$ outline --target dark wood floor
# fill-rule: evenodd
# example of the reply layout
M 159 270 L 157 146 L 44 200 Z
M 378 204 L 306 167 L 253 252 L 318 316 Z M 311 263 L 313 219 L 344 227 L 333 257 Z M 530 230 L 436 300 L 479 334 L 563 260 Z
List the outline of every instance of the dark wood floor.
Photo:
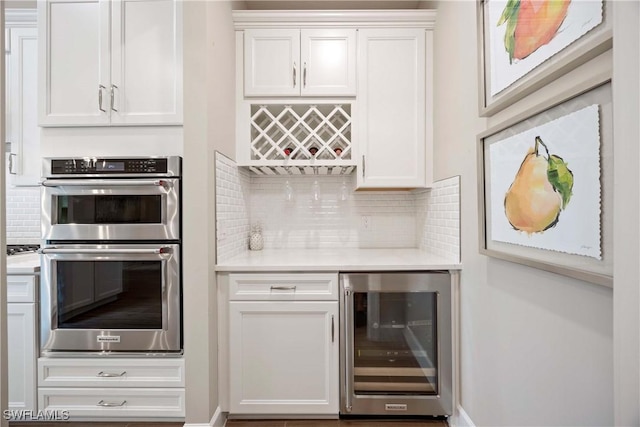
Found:
M 375 420 L 367 419 L 360 419 L 356 420 L 228 420 L 225 427 L 448 427 L 447 421 L 436 419 L 405 420 L 389 419 Z M 180 422 L 179 423 L 171 422 L 167 423 L 159 422 L 91 422 L 9 422 L 9 427 L 55 427 L 59 426 L 70 427 L 183 427 L 184 423 Z
M 343 419 L 339 420 L 255 420 L 228 420 L 225 427 L 348 427 L 444 427 L 448 427 L 447 421 L 436 419 L 423 419 L 417 420 L 379 419 L 375 420 L 369 419 L 346 420 Z
M 169 423 L 161 422 L 71 422 L 67 421 L 45 422 L 34 422 L 31 421 L 27 422 L 9 422 L 9 427 L 184 427 L 184 422 L 167 422 Z

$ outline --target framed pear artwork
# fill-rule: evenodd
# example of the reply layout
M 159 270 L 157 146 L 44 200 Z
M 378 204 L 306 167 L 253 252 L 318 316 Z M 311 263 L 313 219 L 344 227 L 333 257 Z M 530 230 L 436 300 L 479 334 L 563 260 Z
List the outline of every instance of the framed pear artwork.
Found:
M 603 0 L 478 0 L 478 26 L 480 85 L 479 107 L 481 115 L 488 117 L 607 50 L 612 47 L 612 32 L 610 14 L 610 2 Z
M 612 256 L 612 232 L 613 144 L 611 87 L 609 74 L 595 77 L 522 114 L 494 127 L 478 136 L 480 226 L 480 252 L 490 256 L 528 265 L 601 285 L 611 286 L 613 269 Z

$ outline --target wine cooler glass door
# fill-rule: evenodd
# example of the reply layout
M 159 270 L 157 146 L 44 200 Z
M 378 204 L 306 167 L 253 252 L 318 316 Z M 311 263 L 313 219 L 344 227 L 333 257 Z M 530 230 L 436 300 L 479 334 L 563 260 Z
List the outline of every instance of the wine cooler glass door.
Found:
M 452 396 L 451 277 L 447 272 L 439 271 L 426 273 L 347 273 L 341 275 L 342 296 L 341 301 L 341 394 L 341 413 L 359 415 L 450 415 L 452 411 Z
M 355 394 L 389 395 L 433 395 L 438 393 L 437 359 L 436 292 L 354 292 L 353 297 L 353 311 L 354 315 L 353 334 L 353 366 L 354 386 L 353 390 Z

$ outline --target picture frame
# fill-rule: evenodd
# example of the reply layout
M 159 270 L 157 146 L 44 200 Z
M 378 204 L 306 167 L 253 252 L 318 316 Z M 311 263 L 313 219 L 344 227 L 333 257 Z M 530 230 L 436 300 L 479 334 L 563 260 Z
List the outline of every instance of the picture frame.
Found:
M 513 63 L 523 62 L 517 66 L 526 65 L 526 61 L 544 61 L 537 65 L 529 64 L 534 67 L 503 89 L 493 82 L 492 69 L 502 66 L 506 52 L 498 52 L 494 42 L 494 49 L 491 48 L 491 33 L 496 27 L 498 19 L 494 10 L 492 15 L 489 8 L 490 3 L 503 0 L 476 0 L 477 10 L 478 47 L 479 53 L 479 112 L 482 117 L 490 116 L 504 109 L 510 105 L 541 88 L 577 67 L 594 58 L 612 47 L 612 37 L 611 0 L 585 0 L 581 2 L 602 1 L 602 21 L 575 40 L 556 52 L 546 56 L 551 50 L 536 52 L 529 57 L 519 60 L 515 59 Z
M 479 225 L 479 252 L 487 256 L 525 265 L 608 287 L 613 287 L 613 124 L 611 74 L 607 72 L 593 77 L 542 103 L 479 134 L 477 138 Z M 514 185 L 514 181 L 494 183 L 491 176 L 497 177 L 502 164 L 496 154 L 502 146 L 507 146 L 518 139 L 562 124 L 561 120 L 589 111 L 593 111 L 595 107 L 598 121 L 590 128 L 597 127 L 597 170 L 592 174 L 599 183 L 599 197 L 593 195 L 598 189 L 579 175 L 572 178 L 583 183 L 582 192 L 590 194 L 587 199 L 599 199 L 596 211 L 588 216 L 598 223 L 598 228 L 588 227 L 588 234 L 597 235 L 599 246 L 595 255 L 587 256 L 570 251 L 534 245 L 537 237 L 545 232 L 559 241 L 585 248 L 579 240 L 588 236 L 573 238 L 574 234 L 558 234 L 572 229 L 572 218 L 584 216 L 578 201 L 568 202 L 557 218 L 558 223 L 540 233 L 527 233 L 516 229 L 510 218 L 507 224 L 507 194 Z M 509 233 L 524 240 L 524 244 L 502 238 L 502 223 L 511 226 Z M 581 161 L 568 158 L 568 167 L 576 171 Z M 513 176 L 514 170 L 520 171 L 524 166 L 519 161 L 507 176 Z M 583 145 L 581 140 L 576 140 L 574 146 Z M 520 146 L 517 152 L 520 160 L 522 151 Z M 536 238 L 529 238 L 532 234 L 536 234 Z

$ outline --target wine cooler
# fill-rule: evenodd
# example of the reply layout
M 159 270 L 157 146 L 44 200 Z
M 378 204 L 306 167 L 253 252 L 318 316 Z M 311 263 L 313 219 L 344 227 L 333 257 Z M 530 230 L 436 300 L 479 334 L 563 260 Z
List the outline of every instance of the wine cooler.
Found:
M 341 292 L 341 355 L 340 366 L 341 388 L 341 415 L 422 415 L 445 416 L 452 414 L 452 394 L 451 277 L 447 271 L 408 273 L 345 273 L 340 276 Z

